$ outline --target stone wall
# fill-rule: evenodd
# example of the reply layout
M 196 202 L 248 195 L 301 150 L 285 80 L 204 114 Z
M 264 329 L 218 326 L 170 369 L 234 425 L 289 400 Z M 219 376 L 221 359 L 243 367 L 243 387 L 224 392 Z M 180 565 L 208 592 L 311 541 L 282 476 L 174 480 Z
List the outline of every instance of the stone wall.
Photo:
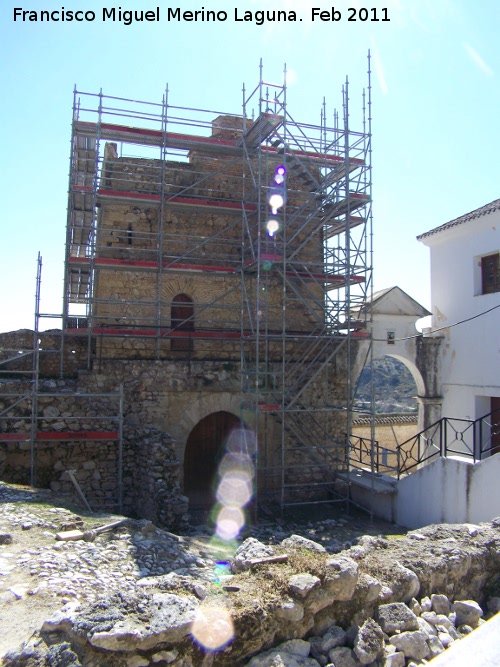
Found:
M 58 664 L 84 665 L 105 664 L 110 667 L 168 665 L 175 667 L 267 667 L 284 664 L 288 667 L 353 667 L 366 664 L 375 667 L 419 667 L 479 627 L 489 608 L 492 614 L 499 610 L 500 520 L 476 525 L 430 526 L 392 540 L 364 535 L 353 547 L 333 553 L 319 543 L 295 534 L 272 546 L 248 537 L 224 566 L 215 567 L 210 578 L 171 574 L 143 577 L 132 590 L 121 589 L 81 609 L 70 604 L 45 622 L 39 635 L 5 657 L 6 667 L 33 667 Z
M 61 330 L 39 331 L 35 342 L 33 330 L 24 329 L 11 332 L 0 333 L 0 362 L 10 361 L 0 364 L 0 377 L 11 377 L 16 371 L 23 372 L 31 372 L 34 367 L 34 357 L 32 353 L 37 342 L 39 346 L 39 375 L 43 378 L 52 378 L 60 376 L 61 364 Z M 64 354 L 63 359 L 65 377 L 76 377 L 78 370 L 86 366 L 87 354 L 87 337 L 65 336 Z
M 0 422 L 0 478 L 11 483 L 30 484 L 33 468 L 35 485 L 64 495 L 75 494 L 75 488 L 68 470 L 72 470 L 81 489 L 92 509 L 114 508 L 132 516 L 149 518 L 161 525 L 172 529 L 186 522 L 187 500 L 180 492 L 179 462 L 176 456 L 174 442 L 168 433 L 143 425 L 150 423 L 140 412 L 140 402 L 136 411 L 125 409 L 128 418 L 123 421 L 123 437 L 120 445 L 120 396 L 113 389 L 104 391 L 103 383 L 91 382 L 86 386 L 70 380 L 41 381 L 38 397 L 37 439 L 33 450 L 30 442 L 32 398 L 30 383 L 23 381 L 5 381 L 1 383 L 0 411 L 6 418 Z M 2 441 L 2 433 L 6 437 L 16 433 L 20 441 Z M 91 438 L 96 432 L 102 433 L 98 441 Z M 115 433 L 106 439 L 105 433 Z
M 259 489 L 273 490 L 285 471 L 287 484 L 316 485 L 325 481 L 325 471 L 330 475 L 333 462 L 341 463 L 344 457 L 345 414 L 334 409 L 311 416 L 301 405 L 341 405 L 346 392 L 347 359 L 340 353 L 326 366 L 321 363 L 309 369 L 313 377 L 299 398 L 293 415 L 294 427 L 285 432 L 285 455 L 283 459 L 281 423 L 275 413 L 265 413 L 257 417 L 242 406 L 241 374 L 239 341 L 220 349 L 217 360 L 197 359 L 181 351 L 179 360 L 106 359 L 103 355 L 94 360 L 92 370 L 78 372 L 78 380 L 54 379 L 41 381 L 38 399 L 36 431 L 75 434 L 65 440 L 45 441 L 39 436 L 36 445 L 36 483 L 64 493 L 73 491 L 71 480 L 65 470 L 75 470 L 75 476 L 92 506 L 116 504 L 121 493 L 126 511 L 141 516 L 157 515 L 158 507 L 178 505 L 184 514 L 186 499 L 178 501 L 183 482 L 185 449 L 189 436 L 199 421 L 213 413 L 228 412 L 238 417 L 257 434 L 259 445 Z M 32 465 L 30 444 L 32 387 L 27 380 L 4 380 L 2 390 L 13 395 L 0 400 L 0 411 L 5 411 L 0 422 L 0 432 L 25 434 L 25 442 L 10 441 L 0 445 L 0 474 L 10 482 L 30 483 Z M 277 361 L 259 369 L 261 398 L 267 403 L 281 403 L 282 365 Z M 119 431 L 119 389 L 123 387 L 123 450 L 121 455 L 117 438 L 96 440 L 84 433 Z M 303 390 L 303 369 L 299 361 L 287 369 L 287 389 L 293 398 Z M 28 346 L 33 332 L 22 331 L 17 341 L 14 333 L 3 335 L 13 347 Z M 152 428 L 157 435 L 146 446 L 136 432 Z M 308 445 L 325 441 L 325 432 L 335 437 L 319 451 L 308 450 Z M 87 353 L 80 347 L 80 353 L 69 357 L 85 367 Z M 45 371 L 57 377 L 59 365 L 44 364 Z M 116 352 L 121 355 L 129 340 L 119 339 Z M 257 366 L 250 364 L 248 368 L 250 383 Z M 43 343 L 41 357 L 52 360 Z M 49 332 L 51 340 L 56 341 L 61 332 Z M 133 339 L 129 342 L 140 346 L 142 339 Z M 167 497 L 170 492 L 174 493 L 172 503 Z M 280 358 L 281 350 L 276 349 L 276 358 Z M 168 440 L 168 456 L 164 447 Z

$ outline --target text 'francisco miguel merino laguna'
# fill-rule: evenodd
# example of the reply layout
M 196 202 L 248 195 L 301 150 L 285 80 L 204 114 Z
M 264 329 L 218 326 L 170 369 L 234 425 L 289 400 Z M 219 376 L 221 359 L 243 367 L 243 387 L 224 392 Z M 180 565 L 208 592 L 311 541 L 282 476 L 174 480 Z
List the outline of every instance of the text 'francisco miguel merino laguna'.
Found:
M 63 7 L 57 10 L 32 10 L 19 7 L 13 9 L 13 22 L 92 22 L 99 19 L 99 15 L 92 10 L 68 10 Z M 137 22 L 151 21 L 160 22 L 160 6 L 150 10 L 124 10 L 120 7 L 104 8 L 100 17 L 103 22 L 120 22 L 127 26 Z M 167 21 L 204 22 L 226 22 L 230 17 L 227 11 L 221 10 L 205 10 L 204 6 L 200 10 L 192 11 L 183 11 L 179 8 L 162 8 L 162 13 Z M 233 18 L 237 22 L 250 21 L 260 25 L 268 21 L 297 21 L 296 13 L 292 11 L 251 11 L 235 8 Z

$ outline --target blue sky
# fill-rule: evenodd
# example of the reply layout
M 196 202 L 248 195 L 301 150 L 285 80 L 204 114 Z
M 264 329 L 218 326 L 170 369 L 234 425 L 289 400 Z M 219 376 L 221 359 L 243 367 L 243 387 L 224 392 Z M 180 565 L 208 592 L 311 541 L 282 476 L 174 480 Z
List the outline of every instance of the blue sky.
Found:
M 41 312 L 61 313 L 65 231 L 73 89 L 135 99 L 159 102 L 168 83 L 170 104 L 241 113 L 242 85 L 252 88 L 259 79 L 259 59 L 263 59 L 264 79 L 281 84 L 285 62 L 289 73 L 288 108 L 297 121 L 319 123 L 323 96 L 329 113 L 341 106 L 341 85 L 349 75 L 353 123 L 356 127 L 362 91 L 367 81 L 367 51 L 371 49 L 373 72 L 374 289 L 398 285 L 426 307 L 430 307 L 429 251 L 414 237 L 499 197 L 500 111 L 500 3 L 496 0 L 366 0 L 334 2 L 342 17 L 341 21 L 311 21 L 311 8 L 331 9 L 332 2 L 322 4 L 319 0 L 250 0 L 246 2 L 211 0 L 198 4 L 181 0 L 168 4 L 161 0 L 124 0 L 116 4 L 86 0 L 75 2 L 3 0 L 0 6 L 0 79 L 2 99 L 0 106 L 0 179 L 4 212 L 0 224 L 0 332 L 32 327 L 37 253 L 43 256 Z M 62 9 L 95 11 L 95 22 L 31 22 L 13 21 L 14 6 L 33 11 Z M 125 25 L 102 20 L 102 7 L 140 10 L 160 9 L 160 22 Z M 301 20 L 263 24 L 234 21 L 234 11 L 293 10 Z M 226 22 L 167 22 L 167 7 L 183 10 L 212 9 L 228 13 Z M 380 19 L 385 7 L 390 21 L 348 21 L 349 8 L 375 8 Z M 55 326 L 45 320 L 42 328 Z

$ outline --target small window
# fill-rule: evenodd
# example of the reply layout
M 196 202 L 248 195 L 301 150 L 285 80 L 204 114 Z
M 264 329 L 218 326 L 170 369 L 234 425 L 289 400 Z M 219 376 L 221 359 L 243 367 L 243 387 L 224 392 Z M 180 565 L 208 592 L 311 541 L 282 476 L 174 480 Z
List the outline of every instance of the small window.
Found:
M 395 332 L 393 331 L 388 331 L 387 334 L 387 344 L 392 345 L 396 344 L 395 343 Z
M 171 306 L 171 330 L 174 335 L 171 339 L 171 351 L 191 351 L 193 348 L 193 342 L 191 334 L 195 329 L 194 316 L 194 306 L 193 301 L 187 294 L 179 294 L 174 297 Z
M 500 264 L 499 259 L 500 255 L 498 253 L 491 255 L 485 256 L 481 258 L 481 274 L 482 294 L 494 293 L 500 291 Z

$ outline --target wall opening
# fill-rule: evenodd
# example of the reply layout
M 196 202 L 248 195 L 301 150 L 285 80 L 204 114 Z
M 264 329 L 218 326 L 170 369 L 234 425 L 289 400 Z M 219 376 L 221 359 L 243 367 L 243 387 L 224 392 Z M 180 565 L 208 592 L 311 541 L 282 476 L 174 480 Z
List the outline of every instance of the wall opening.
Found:
M 180 332 L 180 337 L 172 337 L 171 342 L 171 351 L 189 351 L 193 349 L 193 340 L 189 333 L 195 331 L 194 310 L 193 300 L 187 294 L 177 294 L 172 301 L 171 310 L 171 328 L 174 333 Z
M 184 460 L 184 493 L 190 500 L 190 510 L 207 510 L 215 504 L 215 496 L 218 478 L 218 470 L 219 464 L 225 452 L 225 443 L 232 430 L 243 426 L 239 418 L 229 412 L 221 411 L 209 415 L 198 422 L 189 435 L 186 445 Z
M 416 397 L 419 393 L 417 383 L 407 364 L 394 356 L 385 355 L 376 359 L 364 368 L 356 383 L 354 403 L 355 411 L 352 428 L 355 446 L 359 442 L 369 442 L 372 437 L 371 420 L 369 416 L 371 405 L 371 378 L 373 374 L 374 390 L 375 431 L 374 437 L 378 444 L 376 464 L 379 471 L 391 475 L 396 474 L 398 462 L 397 455 L 397 446 L 413 437 L 418 431 L 418 405 Z M 368 455 L 362 463 L 367 467 L 372 465 Z
M 372 364 L 368 364 L 361 373 L 356 384 L 355 395 L 355 407 L 361 410 L 370 408 L 371 398 L 371 380 L 373 375 L 374 389 L 375 413 L 383 414 L 406 413 L 412 413 L 417 414 L 418 408 L 416 397 L 419 393 L 415 379 L 407 365 L 393 355 L 387 355 L 374 359 Z

